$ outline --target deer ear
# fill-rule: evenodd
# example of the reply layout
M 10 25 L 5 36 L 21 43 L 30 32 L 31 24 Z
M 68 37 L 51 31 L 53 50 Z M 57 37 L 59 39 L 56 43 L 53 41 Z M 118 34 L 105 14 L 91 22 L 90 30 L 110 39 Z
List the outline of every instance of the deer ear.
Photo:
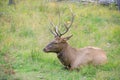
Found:
M 69 36 L 64 38 L 65 41 L 69 40 L 73 35 L 71 35 Z

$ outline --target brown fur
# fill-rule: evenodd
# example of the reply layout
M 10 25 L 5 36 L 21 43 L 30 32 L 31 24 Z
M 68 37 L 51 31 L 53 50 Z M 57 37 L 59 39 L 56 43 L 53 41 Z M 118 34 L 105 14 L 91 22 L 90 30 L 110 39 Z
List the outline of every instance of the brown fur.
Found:
M 101 49 L 99 48 L 89 46 L 84 48 L 76 49 L 77 48 L 72 48 L 67 42 L 67 40 L 72 36 L 64 38 L 58 37 L 56 37 L 55 40 L 54 40 L 44 48 L 44 51 L 47 52 L 53 52 L 57 53 L 57 56 L 61 63 L 66 67 L 71 70 L 73 70 L 73 69 L 81 67 L 82 65 L 91 64 L 96 65 L 100 65 L 106 63 L 107 59 L 106 53 Z

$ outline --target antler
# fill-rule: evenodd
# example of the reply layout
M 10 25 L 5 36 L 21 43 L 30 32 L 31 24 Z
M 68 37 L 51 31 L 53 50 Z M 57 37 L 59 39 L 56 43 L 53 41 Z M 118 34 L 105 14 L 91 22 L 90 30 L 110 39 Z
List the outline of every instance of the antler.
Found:
M 67 24 L 65 22 L 64 25 L 66 29 L 63 33 L 60 33 L 60 37 L 61 36 L 68 32 L 70 28 L 71 27 L 74 20 L 74 15 L 71 8 L 70 9 L 72 16 L 70 23 L 67 27 Z
M 55 25 L 51 20 L 50 23 L 52 27 L 53 25 L 53 30 L 49 28 L 50 31 L 56 38 L 57 36 L 60 37 L 69 31 L 70 27 L 71 27 L 74 20 L 74 15 L 71 8 L 70 9 L 72 15 L 71 20 L 69 25 L 68 26 L 65 22 L 64 25 L 64 26 L 66 30 L 62 33 L 60 32 L 58 28 L 61 24 L 60 17 L 60 11 L 58 12 L 59 14 L 59 18 L 58 25 Z M 54 33 L 53 31 L 54 29 Z
M 55 37 L 59 36 L 59 33 L 58 33 L 59 31 L 58 31 L 58 26 L 55 25 L 52 21 L 49 21 L 52 27 L 53 26 L 53 30 L 49 28 L 50 31 Z M 54 31 L 53 31 L 54 30 Z

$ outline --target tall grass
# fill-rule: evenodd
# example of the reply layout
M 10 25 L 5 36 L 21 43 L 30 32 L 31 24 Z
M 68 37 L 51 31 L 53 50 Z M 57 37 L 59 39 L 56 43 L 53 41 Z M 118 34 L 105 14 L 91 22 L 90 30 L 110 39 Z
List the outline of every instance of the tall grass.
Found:
M 6 1 L 3 7 L 5 8 L 0 8 L 0 11 L 5 14 L 0 15 L 0 58 L 1 62 L 0 63 L 0 73 L 4 75 L 0 78 L 3 79 L 11 79 L 13 78 L 22 80 L 56 80 L 109 80 L 118 80 L 120 79 L 119 75 L 120 61 L 119 62 L 120 54 L 120 35 L 120 15 L 118 11 L 109 8 L 94 4 L 90 4 L 86 5 L 75 3 L 65 3 L 63 2 L 59 3 L 51 2 L 47 2 L 39 0 L 28 0 L 26 1 L 22 0 L 17 3 L 17 5 L 8 6 Z M 68 7 L 69 5 L 72 9 L 75 15 L 75 19 L 73 24 L 70 30 L 65 36 L 73 34 L 73 36 L 69 42 L 70 45 L 74 47 L 79 48 L 87 46 L 94 46 L 99 47 L 105 50 L 107 54 L 108 58 L 108 62 L 106 65 L 94 67 L 91 65 L 82 68 L 79 72 L 73 71 L 69 71 L 62 69 L 62 65 L 57 58 L 55 54 L 48 54 L 43 52 L 42 50 L 47 43 L 48 43 L 54 38 L 48 29 L 50 25 L 48 19 L 51 18 L 56 25 L 58 21 L 58 6 L 60 10 L 62 15 L 61 18 L 63 21 L 61 22 L 67 22 L 70 18 L 70 12 Z M 11 73 L 9 74 L 14 76 L 11 77 L 4 78 L 9 75 L 5 73 L 6 68 L 9 73 L 11 71 L 10 70 L 16 74 Z M 5 59 L 6 55 L 9 55 L 8 60 L 9 58 L 9 62 L 6 62 Z M 3 65 L 7 66 L 5 67 L 1 67 Z

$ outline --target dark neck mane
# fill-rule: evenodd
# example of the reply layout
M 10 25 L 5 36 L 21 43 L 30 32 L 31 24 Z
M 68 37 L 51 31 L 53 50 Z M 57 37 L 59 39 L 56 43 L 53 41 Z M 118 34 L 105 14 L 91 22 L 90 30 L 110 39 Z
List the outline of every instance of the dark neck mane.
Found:
M 68 50 L 73 49 L 75 48 L 73 48 L 67 43 L 66 43 L 63 48 L 60 52 L 57 52 L 58 55 L 66 53 Z

